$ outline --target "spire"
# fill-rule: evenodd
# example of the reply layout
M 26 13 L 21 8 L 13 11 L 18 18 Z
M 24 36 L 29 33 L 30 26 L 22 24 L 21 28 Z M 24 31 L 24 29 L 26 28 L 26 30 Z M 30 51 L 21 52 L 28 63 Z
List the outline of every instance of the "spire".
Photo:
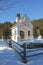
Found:
M 16 21 L 17 23 L 20 19 L 20 13 L 17 13 L 16 17 Z

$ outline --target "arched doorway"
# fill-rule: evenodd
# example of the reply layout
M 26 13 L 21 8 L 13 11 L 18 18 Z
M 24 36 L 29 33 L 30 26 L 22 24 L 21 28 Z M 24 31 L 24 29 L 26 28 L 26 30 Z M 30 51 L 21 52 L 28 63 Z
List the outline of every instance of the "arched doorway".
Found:
M 24 31 L 20 31 L 20 35 L 21 39 L 24 39 Z

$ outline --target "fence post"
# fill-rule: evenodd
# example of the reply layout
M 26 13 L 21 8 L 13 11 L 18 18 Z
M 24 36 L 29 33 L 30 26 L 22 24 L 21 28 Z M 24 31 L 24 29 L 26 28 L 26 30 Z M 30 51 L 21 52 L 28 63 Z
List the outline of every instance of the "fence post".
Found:
M 23 47 L 23 63 L 26 63 L 27 62 L 26 55 L 26 44 L 24 42 Z
M 12 43 L 10 39 L 9 44 L 9 45 L 12 49 Z

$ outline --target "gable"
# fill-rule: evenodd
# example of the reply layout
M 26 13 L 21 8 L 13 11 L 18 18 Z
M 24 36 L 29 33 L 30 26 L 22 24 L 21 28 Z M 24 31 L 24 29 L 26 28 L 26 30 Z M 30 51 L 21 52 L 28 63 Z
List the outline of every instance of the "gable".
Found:
M 15 22 L 12 27 L 19 26 L 20 26 L 23 27 L 21 26 L 25 27 L 23 26 L 28 27 L 32 26 L 30 19 L 26 16 L 22 17 L 21 16 L 20 20 L 17 21 L 19 22 Z
M 23 26 L 29 27 L 29 23 L 25 22 L 20 22 L 21 23 L 18 25 Z

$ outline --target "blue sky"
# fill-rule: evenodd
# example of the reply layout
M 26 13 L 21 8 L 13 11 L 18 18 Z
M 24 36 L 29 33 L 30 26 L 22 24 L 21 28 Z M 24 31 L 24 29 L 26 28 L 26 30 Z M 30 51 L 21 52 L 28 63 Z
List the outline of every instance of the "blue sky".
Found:
M 43 18 L 43 0 L 6 0 L 6 2 L 0 2 L 0 8 L 3 6 L 4 8 L 4 5 L 6 9 L 0 9 L 0 18 L 0 22 L 6 22 L 7 21 L 14 22 L 16 18 L 16 15 L 19 11 L 22 17 L 24 14 L 27 14 L 30 19 L 31 20 Z

